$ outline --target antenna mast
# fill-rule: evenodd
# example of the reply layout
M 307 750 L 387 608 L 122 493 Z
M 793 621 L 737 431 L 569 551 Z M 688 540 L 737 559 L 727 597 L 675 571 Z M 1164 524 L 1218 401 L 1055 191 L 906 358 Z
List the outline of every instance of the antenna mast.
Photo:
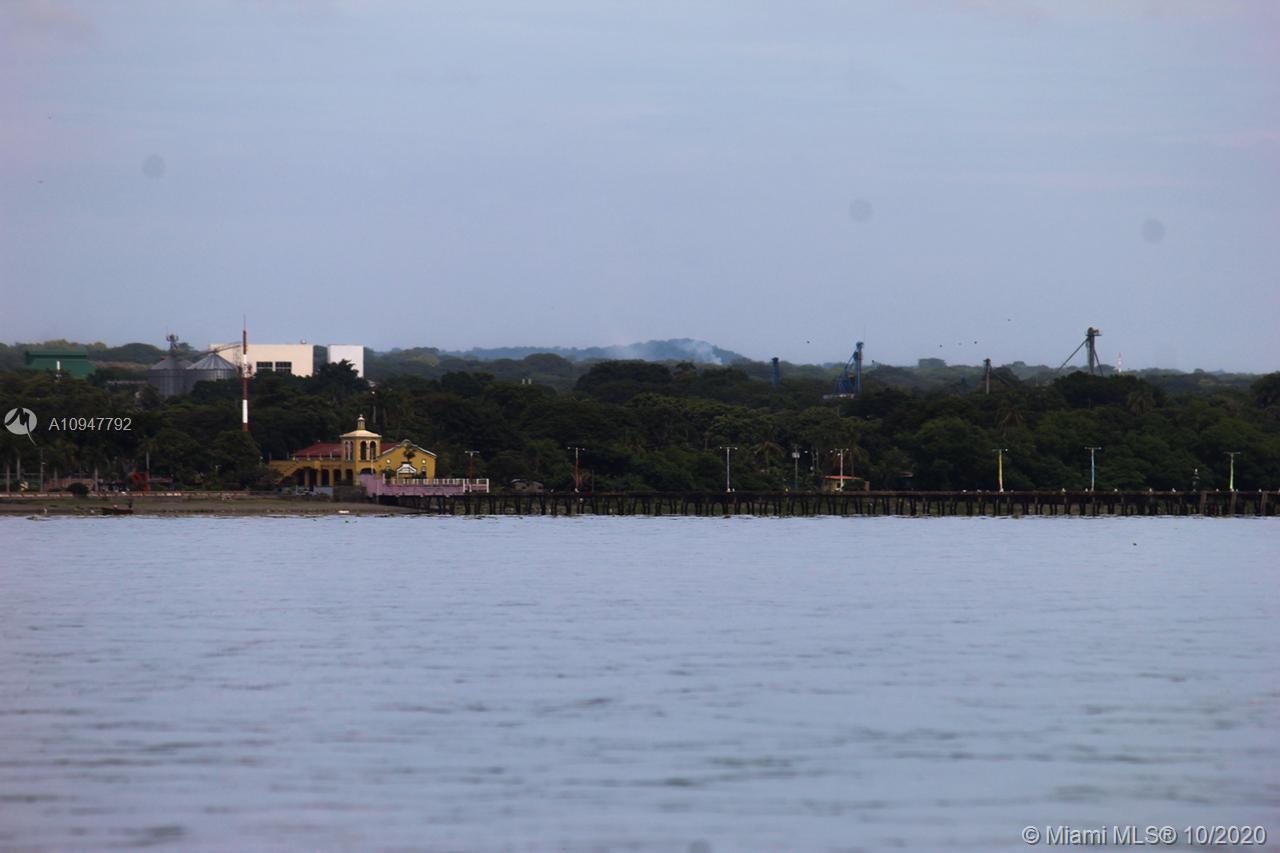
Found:
M 249 363 L 247 353 L 247 317 L 243 318 L 242 333 L 241 381 L 242 387 L 242 432 L 248 433 L 249 429 Z

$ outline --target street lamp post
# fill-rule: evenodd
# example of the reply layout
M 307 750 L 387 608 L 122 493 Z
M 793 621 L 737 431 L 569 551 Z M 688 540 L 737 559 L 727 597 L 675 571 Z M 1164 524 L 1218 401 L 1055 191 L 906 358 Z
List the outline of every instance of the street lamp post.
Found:
M 732 451 L 738 449 L 736 446 L 720 446 L 717 448 L 725 451 L 725 476 L 726 492 L 733 492 L 731 485 L 731 478 L 730 455 Z
M 830 452 L 837 453 L 839 460 L 839 477 L 837 481 L 837 491 L 842 492 L 844 487 L 844 461 L 845 455 L 848 450 L 847 448 L 835 448 Z
M 1235 492 L 1234 477 L 1234 460 L 1237 455 L 1240 455 L 1241 451 L 1229 451 L 1225 453 L 1227 454 L 1230 460 L 1229 491 Z
M 998 466 L 997 472 L 998 476 L 998 490 L 1001 494 L 1005 491 L 1003 483 L 1003 453 L 1008 452 L 1008 448 L 993 448 L 993 452 L 997 452 Z
M 468 456 L 468 465 L 467 478 L 469 481 L 473 479 L 473 467 L 474 457 L 480 452 L 475 450 L 467 450 L 463 452 Z
M 580 493 L 580 467 L 579 460 L 580 454 L 585 448 L 570 446 L 565 449 L 574 451 L 574 471 L 575 493 Z
M 793 491 L 798 491 L 798 462 L 801 454 L 798 448 L 793 448 L 791 455 L 793 459 Z
M 1103 448 L 1099 446 L 1087 446 L 1083 449 L 1089 450 L 1090 454 L 1090 484 L 1089 491 L 1094 493 L 1095 489 L 1096 475 L 1095 452 Z

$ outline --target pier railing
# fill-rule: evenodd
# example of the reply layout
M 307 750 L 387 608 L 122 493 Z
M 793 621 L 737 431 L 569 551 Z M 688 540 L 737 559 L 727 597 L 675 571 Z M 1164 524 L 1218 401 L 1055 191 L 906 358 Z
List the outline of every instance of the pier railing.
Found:
M 987 516 L 1011 517 L 1240 516 L 1271 517 L 1280 515 L 1280 491 L 1191 492 L 985 491 L 859 491 L 855 492 L 682 492 L 504 493 L 445 495 L 378 495 L 379 502 L 441 515 L 532 515 L 837 516 L 893 516 L 926 517 Z
M 406 499 L 454 496 L 477 493 L 489 493 L 489 479 L 430 478 L 418 478 L 384 481 L 381 476 L 370 474 L 363 474 L 358 477 L 368 495 L 385 503 L 387 498 L 401 501 Z

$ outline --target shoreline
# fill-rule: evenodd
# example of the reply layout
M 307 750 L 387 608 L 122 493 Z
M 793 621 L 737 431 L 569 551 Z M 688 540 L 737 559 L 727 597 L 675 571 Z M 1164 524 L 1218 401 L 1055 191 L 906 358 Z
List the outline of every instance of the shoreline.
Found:
M 842 493 L 510 493 L 382 497 L 379 501 L 361 500 L 354 495 L 336 501 L 328 496 L 234 492 L 109 493 L 78 497 L 58 492 L 0 496 L 0 516 L 196 516 L 293 517 L 397 515 L 472 516 L 793 517 L 1280 517 L 1280 493 L 1270 492 L 922 492 L 883 492 L 855 491 Z
M 0 496 L 0 517 L 25 517 L 34 515 L 80 517 L 145 516 L 151 517 L 182 516 L 237 516 L 264 517 L 279 515 L 296 517 L 342 515 L 420 515 L 412 509 L 366 502 L 341 502 L 292 497 L 205 495 L 133 495 L 93 496 L 85 498 L 40 496 L 36 497 Z

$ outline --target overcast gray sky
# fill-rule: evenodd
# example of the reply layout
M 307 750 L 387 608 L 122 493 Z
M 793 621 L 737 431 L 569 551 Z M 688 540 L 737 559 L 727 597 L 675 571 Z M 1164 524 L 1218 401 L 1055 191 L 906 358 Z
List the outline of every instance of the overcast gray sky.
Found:
M 1215 0 L 775 2 L 408 2 L 0 0 L 0 339 L 145 340 L 159 345 L 170 330 L 197 345 L 236 338 L 246 313 L 252 340 L 403 346 L 592 345 L 671 337 L 696 337 L 760 358 L 842 362 L 860 338 L 870 359 L 899 364 L 930 355 L 956 362 L 1060 362 L 1095 324 L 1104 361 L 1136 366 L 1277 370 L 1280 356 L 1280 3 Z

